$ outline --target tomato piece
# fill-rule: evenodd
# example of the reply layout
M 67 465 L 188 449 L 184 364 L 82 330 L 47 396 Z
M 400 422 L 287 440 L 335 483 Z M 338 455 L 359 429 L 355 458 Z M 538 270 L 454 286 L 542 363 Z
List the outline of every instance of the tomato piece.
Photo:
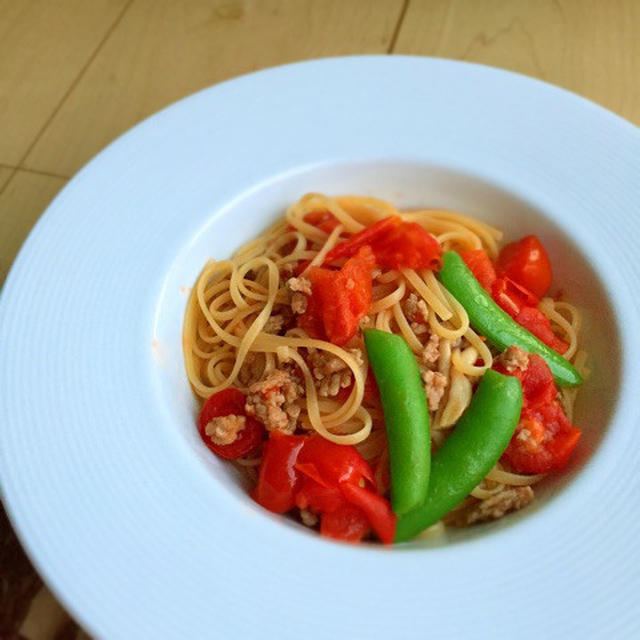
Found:
M 370 246 L 375 256 L 376 262 L 380 267 L 392 269 L 404 268 L 419 269 L 438 269 L 441 265 L 442 249 L 434 236 L 426 231 L 418 224 L 414 222 L 403 222 L 399 216 L 392 216 L 383 219 L 355 234 L 350 238 L 335 246 L 326 256 L 325 263 L 329 263 L 340 258 L 355 255 L 363 246 Z
M 352 504 L 358 507 L 366 514 L 367 518 L 373 529 L 381 541 L 385 544 L 391 544 L 394 540 L 397 517 L 392 511 L 390 503 L 379 495 L 358 485 L 341 482 L 340 487 L 347 500 Z
M 330 486 L 325 483 L 318 482 L 309 476 L 303 475 L 300 487 L 296 495 L 296 506 L 302 509 L 309 509 L 316 513 L 328 513 L 336 510 L 343 506 L 346 502 L 345 497 L 337 486 Z
M 335 539 L 348 542 L 360 542 L 369 530 L 369 523 L 366 516 L 362 510 L 355 506 L 346 502 L 342 507 L 334 511 L 322 514 L 321 519 L 320 534 Z
M 325 258 L 325 263 L 329 263 L 339 258 L 352 256 L 356 254 L 360 248 L 366 245 L 373 246 L 379 239 L 384 237 L 393 229 L 399 226 L 402 222 L 400 217 L 396 216 L 391 216 L 381 220 L 353 235 L 348 239 L 338 244 L 328 252 Z
M 495 269 L 487 253 L 482 249 L 464 251 L 460 253 L 461 257 L 484 289 L 491 292 L 493 284 L 497 278 Z
M 358 250 L 357 254 L 346 261 L 342 268 L 338 271 L 322 267 L 312 268 L 309 272 L 309 278 L 312 283 L 312 293 L 308 300 L 307 310 L 298 318 L 298 324 L 314 337 L 325 337 L 333 343 L 339 346 L 346 344 L 357 332 L 360 321 L 370 308 L 372 284 L 371 271 L 376 263 L 369 246 L 364 246 Z
M 271 432 L 270 437 L 265 446 L 259 472 L 258 483 L 251 496 L 263 507 L 275 513 L 284 513 L 295 507 L 295 493 L 300 481 L 295 466 L 299 453 L 306 441 L 306 437 L 286 435 L 276 430 Z
M 338 219 L 328 211 L 324 210 L 320 210 L 316 211 L 312 211 L 306 214 L 303 218 L 304 221 L 324 231 L 328 234 L 332 232 L 339 223 Z
M 498 274 L 507 276 L 522 286 L 535 294 L 539 298 L 545 295 L 551 285 L 552 277 L 551 263 L 547 253 L 537 236 L 529 235 L 517 241 L 505 245 L 498 256 L 496 267 Z
M 520 421 L 513 437 L 503 455 L 504 458 L 516 472 L 534 474 L 562 470 L 565 466 L 581 435 L 581 430 L 572 425 L 557 402 L 533 408 L 525 408 L 522 413 Z
M 539 309 L 531 307 L 523 307 L 514 318 L 516 322 L 525 328 L 554 350 L 561 354 L 565 353 L 568 348 L 569 344 L 556 336 L 552 329 L 550 321 Z
M 321 484 L 337 487 L 340 482 L 358 483 L 363 479 L 374 482 L 373 473 L 369 465 L 354 446 L 336 444 L 318 435 L 307 437 L 304 447 L 298 456 L 296 468 Z
M 376 258 L 376 262 L 380 267 L 392 269 L 408 268 L 413 269 L 440 269 L 442 262 L 442 249 L 436 238 L 415 222 L 404 222 L 390 231 L 379 243 L 375 243 L 372 247 Z
M 523 405 L 525 408 L 539 406 L 553 402 L 557 394 L 557 390 L 553 374 L 546 362 L 542 357 L 537 354 L 528 354 L 529 364 L 525 370 L 517 369 L 514 371 L 507 371 L 501 363 L 497 362 L 494 368 L 501 373 L 517 377 L 521 381 L 523 392 Z
M 245 411 L 245 395 L 236 388 L 227 388 L 209 397 L 204 404 L 201 410 L 198 421 L 198 429 L 201 437 L 206 446 L 215 454 L 226 459 L 236 459 L 244 456 L 257 447 L 263 439 L 264 429 L 260 423 L 252 417 L 246 416 Z M 206 426 L 214 417 L 222 417 L 230 415 L 245 416 L 245 427 L 239 431 L 235 440 L 231 444 L 223 445 L 214 443 L 206 433 Z
M 539 299 L 529 291 L 508 277 L 500 277 L 493 282 L 491 292 L 492 297 L 500 307 L 515 319 L 522 309 L 526 307 L 538 307 Z

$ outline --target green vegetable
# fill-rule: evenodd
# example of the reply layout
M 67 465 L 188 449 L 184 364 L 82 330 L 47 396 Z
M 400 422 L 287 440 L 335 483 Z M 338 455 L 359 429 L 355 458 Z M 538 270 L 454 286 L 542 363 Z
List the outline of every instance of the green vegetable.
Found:
M 517 426 L 522 405 L 522 388 L 517 378 L 489 370 L 483 376 L 468 408 L 442 446 L 433 456 L 429 488 L 423 504 L 398 518 L 395 538 L 395 542 L 406 541 L 435 523 L 463 500 L 482 480 L 496 463 L 506 448 Z
M 390 464 L 391 488 L 391 500 L 394 512 L 401 515 L 421 504 L 426 497 L 429 483 L 431 449 L 429 412 L 425 392 L 415 357 L 406 341 L 400 336 L 377 330 L 372 329 L 364 331 L 364 336 L 367 353 L 380 393 L 387 434 Z
M 456 252 L 448 251 L 443 254 L 443 265 L 439 275 L 440 280 L 448 290 L 460 303 L 468 314 L 471 325 L 493 345 L 502 351 L 513 344 L 528 352 L 536 353 L 544 359 L 551 370 L 558 386 L 576 386 L 582 384 L 582 378 L 576 369 L 562 356 L 546 345 L 528 331 L 519 325 L 504 311 L 496 304 L 475 278 L 462 259 Z

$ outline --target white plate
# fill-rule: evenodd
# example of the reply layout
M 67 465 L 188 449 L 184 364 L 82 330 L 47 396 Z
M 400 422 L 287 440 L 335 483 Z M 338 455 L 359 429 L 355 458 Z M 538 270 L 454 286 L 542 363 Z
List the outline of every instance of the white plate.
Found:
M 319 60 L 256 73 L 205 90 L 148 119 L 96 157 L 53 202 L 20 253 L 3 291 L 0 324 L 2 496 L 21 538 L 45 579 L 84 626 L 96 636 L 112 638 L 462 638 L 639 637 L 640 548 L 637 459 L 640 429 L 638 410 L 640 342 L 638 338 L 640 169 L 640 134 L 628 123 L 583 99 L 536 81 L 494 69 L 449 61 L 393 56 Z M 448 543 L 443 540 L 391 549 L 330 543 L 255 507 L 222 464 L 201 446 L 194 425 L 194 403 L 185 378 L 179 337 L 187 287 L 208 255 L 227 255 L 307 190 L 376 194 L 400 204 L 453 206 L 503 225 L 511 234 L 538 231 L 549 245 L 560 283 L 585 310 L 594 377 L 583 392 L 577 422 L 586 429 L 576 470 L 564 481 L 550 482 L 537 507 Z

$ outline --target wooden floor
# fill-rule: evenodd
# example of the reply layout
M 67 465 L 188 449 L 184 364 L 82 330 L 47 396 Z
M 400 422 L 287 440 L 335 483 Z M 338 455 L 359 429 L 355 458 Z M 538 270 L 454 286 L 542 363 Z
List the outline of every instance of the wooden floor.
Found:
M 640 0 L 0 0 L 0 284 L 4 279 L 25 236 L 52 198 L 78 169 L 110 141 L 149 114 L 194 91 L 245 72 L 301 59 L 359 53 L 416 54 L 480 62 L 520 72 L 562 86 L 596 102 L 640 125 Z M 0 639 L 20 631 L 27 640 L 77 638 L 78 631 L 31 572 L 24 558 L 8 552 L 16 542 L 4 517 L 0 522 Z M 8 556 L 17 557 L 11 571 L 4 571 Z

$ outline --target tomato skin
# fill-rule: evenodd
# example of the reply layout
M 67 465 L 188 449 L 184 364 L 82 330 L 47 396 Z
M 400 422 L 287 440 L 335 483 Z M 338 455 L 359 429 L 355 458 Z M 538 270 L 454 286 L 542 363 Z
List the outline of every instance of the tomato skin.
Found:
M 328 252 L 325 258 L 325 264 L 343 257 L 349 257 L 355 255 L 361 247 L 367 245 L 373 247 L 382 238 L 402 223 L 401 218 L 397 216 L 392 216 L 383 219 L 366 228 L 361 231 L 356 233 L 346 240 L 338 244 Z
M 503 455 L 504 459 L 510 464 L 515 471 L 522 473 L 536 474 L 562 470 L 565 466 L 581 435 L 581 431 L 576 427 L 572 425 L 557 402 L 523 410 L 519 424 L 513 437 Z M 533 437 L 525 438 L 518 438 L 524 429 L 528 429 Z
M 497 259 L 496 268 L 498 275 L 503 275 L 508 277 L 533 293 L 539 298 L 543 297 L 550 287 L 552 279 L 552 270 L 549 256 L 537 236 L 530 235 L 504 246 Z
M 258 482 L 252 496 L 261 506 L 275 513 L 284 513 L 295 507 L 295 492 L 299 484 L 299 479 L 294 467 L 299 453 L 304 443 L 304 439 L 298 436 L 289 436 L 273 430 L 265 446 L 259 472 Z
M 356 543 L 361 541 L 364 536 L 368 533 L 370 527 L 366 516 L 363 511 L 356 506 L 345 502 L 340 508 L 334 511 L 322 514 L 320 530 L 321 535 L 342 541 Z
M 349 502 L 359 507 L 366 515 L 369 522 L 381 541 L 385 544 L 391 544 L 394 539 L 396 526 L 397 516 L 393 513 L 389 502 L 379 495 L 356 484 L 341 483 L 340 488 Z
M 355 234 L 329 251 L 325 259 L 326 264 L 343 257 L 355 255 L 358 250 L 364 246 L 370 246 L 375 257 L 376 263 L 379 267 L 393 269 L 405 268 L 418 269 L 439 269 L 441 265 L 442 249 L 434 236 L 426 231 L 418 224 L 414 222 L 403 222 L 399 216 L 392 216 L 383 219 Z
M 354 446 L 336 444 L 318 435 L 307 438 L 305 445 L 297 459 L 297 468 L 304 464 L 310 464 L 314 466 L 317 474 L 314 479 L 337 487 L 340 482 L 358 483 L 363 479 L 374 482 L 372 469 Z M 314 477 L 307 471 L 307 475 Z
M 346 261 L 342 268 L 338 271 L 322 267 L 315 267 L 309 270 L 308 276 L 312 284 L 312 294 L 308 298 L 307 310 L 298 318 L 298 324 L 313 337 L 324 338 L 339 346 L 346 344 L 357 332 L 359 323 L 370 307 L 372 296 L 372 283 L 371 272 L 375 264 L 374 258 L 369 245 L 359 248 L 357 253 Z
M 539 300 L 535 295 L 520 285 L 509 277 L 501 277 L 494 280 L 491 290 L 492 299 L 505 311 L 515 319 L 522 310 L 526 307 L 537 307 Z
M 244 456 L 257 447 L 263 439 L 264 429 L 261 424 L 252 417 L 245 415 L 245 395 L 237 389 L 230 387 L 212 395 L 205 402 L 201 410 L 198 421 L 198 429 L 201 437 L 206 446 L 215 454 L 225 459 L 236 459 Z M 205 433 L 206 426 L 214 417 L 224 417 L 222 416 L 235 415 L 245 416 L 246 421 L 245 426 L 239 433 L 235 441 L 227 445 L 220 445 L 213 442 Z
M 554 333 L 549 320 L 539 309 L 531 307 L 523 307 L 514 319 L 521 325 L 537 337 L 543 342 L 562 355 L 567 350 L 569 345 Z
M 516 472 L 529 474 L 546 473 L 563 469 L 567 462 L 581 435 L 581 431 L 570 422 L 556 398 L 557 390 L 552 373 L 543 358 L 535 354 L 529 354 L 529 364 L 526 370 L 506 371 L 499 362 L 495 368 L 502 373 L 515 376 L 521 381 L 523 390 L 523 407 L 516 431 L 502 456 Z
M 312 211 L 306 214 L 303 218 L 305 222 L 320 229 L 328 234 L 334 230 L 339 223 L 338 219 L 328 211 L 318 210 L 316 211 Z
M 404 222 L 392 230 L 377 244 L 372 247 L 376 258 L 376 263 L 381 267 L 391 269 L 407 268 L 412 269 L 431 269 L 438 270 L 441 266 L 442 249 L 434 236 L 422 228 L 417 222 Z
M 375 492 L 373 471 L 355 447 L 335 444 L 318 435 L 308 436 L 289 436 L 273 430 L 265 447 L 257 485 L 251 496 L 260 504 L 275 513 L 284 513 L 296 506 L 301 509 L 308 509 L 321 516 L 321 533 L 337 539 L 354 542 L 359 541 L 372 527 L 384 543 L 391 541 L 395 530 L 395 520 L 389 502 Z
M 482 249 L 464 251 L 460 253 L 461 257 L 485 290 L 491 292 L 493 284 L 497 278 L 495 269 L 487 253 Z

